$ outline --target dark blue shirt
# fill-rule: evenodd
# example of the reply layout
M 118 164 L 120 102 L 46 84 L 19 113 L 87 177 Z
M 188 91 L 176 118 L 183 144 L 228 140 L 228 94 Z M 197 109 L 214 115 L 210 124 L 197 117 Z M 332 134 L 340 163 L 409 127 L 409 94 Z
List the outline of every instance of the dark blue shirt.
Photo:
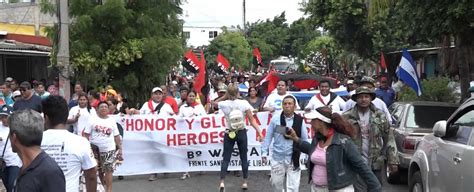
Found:
M 386 105 L 388 107 L 394 102 L 395 96 L 395 92 L 392 88 L 388 87 L 387 89 L 378 88 L 375 92 L 377 97 L 381 99 Z
M 31 109 L 36 111 L 40 113 L 42 113 L 42 101 L 40 97 L 36 95 L 32 94 L 34 95 L 28 100 L 21 99 L 16 101 L 15 102 L 13 106 L 13 107 L 15 111 L 18 110 Z
M 24 168 L 23 167 L 21 172 L 15 183 L 15 192 L 66 192 L 65 177 L 62 171 L 55 161 L 49 155 L 42 151 L 31 163 L 28 167 Z

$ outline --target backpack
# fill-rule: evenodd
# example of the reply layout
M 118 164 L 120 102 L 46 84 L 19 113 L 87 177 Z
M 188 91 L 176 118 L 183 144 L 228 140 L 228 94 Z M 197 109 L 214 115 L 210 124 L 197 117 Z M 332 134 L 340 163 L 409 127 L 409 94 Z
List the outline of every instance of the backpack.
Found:
M 244 115 L 240 109 L 235 104 L 232 106 L 232 110 L 229 114 L 228 118 L 229 128 L 227 128 L 231 131 L 236 131 L 240 130 L 245 129 L 245 119 Z

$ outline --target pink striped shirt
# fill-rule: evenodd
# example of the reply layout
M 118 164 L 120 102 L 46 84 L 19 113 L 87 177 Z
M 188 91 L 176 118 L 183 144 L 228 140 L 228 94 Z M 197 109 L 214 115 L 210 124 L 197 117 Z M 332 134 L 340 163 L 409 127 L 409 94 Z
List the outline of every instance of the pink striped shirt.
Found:
M 327 147 L 323 148 L 321 148 L 318 143 L 317 146 L 313 153 L 311 155 L 310 159 L 311 161 L 314 165 L 312 172 L 312 182 L 317 186 L 327 186 L 327 177 L 326 156 L 326 151 Z

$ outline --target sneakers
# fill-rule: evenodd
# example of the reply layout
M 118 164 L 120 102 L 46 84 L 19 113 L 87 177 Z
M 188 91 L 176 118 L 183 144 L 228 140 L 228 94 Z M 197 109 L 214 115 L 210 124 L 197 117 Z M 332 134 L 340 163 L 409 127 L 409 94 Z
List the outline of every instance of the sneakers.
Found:
M 190 176 L 189 173 L 183 173 L 182 177 L 179 179 L 184 180 L 186 179 L 191 177 Z
M 152 174 L 148 179 L 148 181 L 154 181 L 158 179 L 156 178 L 158 178 L 156 173 L 154 174 Z

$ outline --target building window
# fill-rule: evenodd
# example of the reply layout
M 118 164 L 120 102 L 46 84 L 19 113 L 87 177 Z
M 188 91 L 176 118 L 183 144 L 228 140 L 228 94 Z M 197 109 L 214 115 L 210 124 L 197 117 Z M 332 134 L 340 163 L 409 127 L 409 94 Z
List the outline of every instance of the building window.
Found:
M 183 34 L 183 38 L 188 39 L 190 38 L 190 32 L 188 31 L 184 31 Z
M 209 31 L 209 38 L 215 38 L 218 34 L 218 32 L 216 31 Z
M 205 32 L 205 30 L 201 30 L 201 32 Z

